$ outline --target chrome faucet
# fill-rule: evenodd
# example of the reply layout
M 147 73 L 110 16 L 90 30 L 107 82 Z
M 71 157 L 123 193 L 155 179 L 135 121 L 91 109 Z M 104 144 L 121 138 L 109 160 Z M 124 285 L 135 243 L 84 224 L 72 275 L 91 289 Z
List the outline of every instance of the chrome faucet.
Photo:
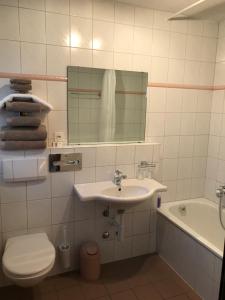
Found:
M 113 182 L 120 190 L 121 188 L 121 184 L 122 180 L 127 178 L 127 175 L 124 175 L 121 171 L 117 169 L 114 174 Z
M 216 195 L 218 198 L 222 198 L 225 194 L 225 185 L 224 185 L 220 186 L 220 187 L 216 189 Z

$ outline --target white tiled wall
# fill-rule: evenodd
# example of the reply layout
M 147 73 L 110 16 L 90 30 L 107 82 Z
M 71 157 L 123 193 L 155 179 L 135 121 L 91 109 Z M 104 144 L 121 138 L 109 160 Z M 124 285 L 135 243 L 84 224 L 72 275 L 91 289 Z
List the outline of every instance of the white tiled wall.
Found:
M 205 193 L 206 197 L 211 200 L 217 201 L 215 193 L 216 188 L 220 185 L 225 183 L 225 97 L 224 90 L 213 91 L 211 115 L 209 141 L 208 154 L 206 174 Z M 219 32 L 216 62 L 215 72 L 215 76 L 214 85 L 224 85 L 225 67 L 225 26 L 225 21 L 222 21 L 219 25 Z
M 167 22 L 168 13 L 132 6 L 109 0 L 73 0 L 69 1 L 45 0 L 39 1 L 15 0 L 13 1 L 0 1 L 0 71 L 62 75 L 66 75 L 66 65 L 73 65 L 122 69 L 126 70 L 145 71 L 149 73 L 149 82 L 161 82 L 203 84 L 213 84 L 218 27 L 216 23 L 204 21 L 179 21 Z M 146 141 L 161 143 L 161 155 L 150 147 L 146 152 L 145 146 L 97 147 L 83 148 L 83 170 L 78 173 L 64 173 L 51 175 L 43 182 L 8 185 L 1 185 L 1 216 L 0 229 L 3 241 L 10 235 L 46 230 L 56 245 L 61 242 L 62 224 L 66 223 L 74 251 L 78 251 L 76 245 L 85 238 L 101 235 L 102 228 L 101 209 L 93 204 L 83 206 L 72 198 L 72 183 L 77 182 L 88 182 L 110 179 L 116 166 L 121 169 L 131 177 L 135 177 L 135 165 L 141 158 L 146 159 L 149 154 L 153 161 L 161 162 L 154 176 L 168 185 L 169 191 L 163 199 L 167 201 L 198 197 L 204 195 L 204 189 L 211 106 L 211 92 L 203 91 L 151 88 L 148 92 L 148 101 Z M 99 239 L 104 261 L 108 261 L 145 253 L 154 249 L 154 224 L 147 224 L 155 219 L 148 203 L 136 208 L 137 213 L 132 211 L 126 215 L 127 233 L 126 241 L 122 245 L 114 240 L 103 242 Z M 33 92 L 51 103 L 55 107 L 46 120 L 50 143 L 55 131 L 67 131 L 66 83 L 33 81 Z M 216 112 L 212 116 L 210 132 L 217 132 L 220 125 L 217 117 L 220 113 Z M 7 79 L 0 79 L 0 96 L 7 94 L 9 89 Z M 223 71 L 223 63 L 216 66 L 217 82 Z M 209 149 L 216 152 L 217 136 L 209 144 Z M 34 152 L 17 152 L 12 155 L 33 156 Z M 44 217 L 39 219 L 34 216 L 34 211 Z M 1 158 L 11 154 L 5 152 L 0 154 Z M 132 227 L 134 217 L 137 222 L 137 226 Z M 221 24 L 220 36 L 224 35 Z M 50 151 L 57 153 L 58 149 Z

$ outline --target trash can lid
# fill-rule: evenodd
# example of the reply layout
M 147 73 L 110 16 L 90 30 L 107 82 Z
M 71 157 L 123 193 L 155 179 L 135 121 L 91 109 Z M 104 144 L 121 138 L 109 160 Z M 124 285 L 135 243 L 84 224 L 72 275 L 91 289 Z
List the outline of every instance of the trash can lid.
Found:
M 93 242 L 88 242 L 84 244 L 84 248 L 86 253 L 89 255 L 96 255 L 98 251 L 98 247 L 97 243 Z

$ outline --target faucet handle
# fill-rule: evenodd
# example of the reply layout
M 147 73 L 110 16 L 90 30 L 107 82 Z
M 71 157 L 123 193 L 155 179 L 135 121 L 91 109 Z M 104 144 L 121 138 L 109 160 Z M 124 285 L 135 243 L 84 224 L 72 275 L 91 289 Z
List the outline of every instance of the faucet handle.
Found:
M 122 171 L 121 171 L 118 169 L 116 169 L 114 173 L 114 175 L 116 175 L 117 176 L 122 175 Z

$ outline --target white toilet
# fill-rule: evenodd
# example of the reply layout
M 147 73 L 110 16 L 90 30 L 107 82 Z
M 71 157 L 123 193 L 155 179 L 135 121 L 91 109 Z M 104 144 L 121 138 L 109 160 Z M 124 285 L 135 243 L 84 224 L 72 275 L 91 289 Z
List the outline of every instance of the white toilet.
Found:
M 49 240 L 45 233 L 39 233 L 35 234 L 32 234 L 14 237 L 7 240 L 3 257 L 2 261 L 4 274 L 12 281 L 17 285 L 24 287 L 29 287 L 34 285 L 38 283 L 46 277 L 54 265 L 55 259 L 55 249 L 53 245 Z

